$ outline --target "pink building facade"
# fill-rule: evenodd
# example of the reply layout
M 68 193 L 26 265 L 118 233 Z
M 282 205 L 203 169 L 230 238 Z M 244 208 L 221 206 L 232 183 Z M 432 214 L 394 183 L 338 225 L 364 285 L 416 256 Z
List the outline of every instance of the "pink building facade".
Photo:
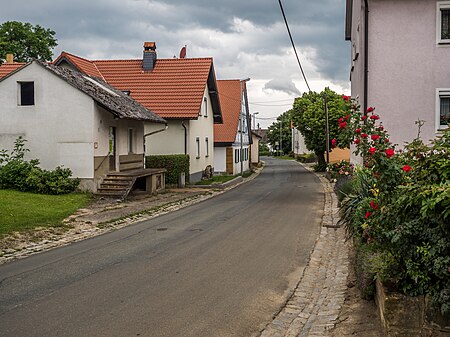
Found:
M 450 121 L 450 1 L 424 0 L 347 0 L 346 17 L 346 40 L 351 41 L 352 47 L 352 64 L 350 76 L 352 97 L 358 99 L 363 109 L 368 106 L 374 106 L 391 136 L 391 140 L 401 146 L 415 138 L 417 134 L 416 120 L 424 120 L 425 124 L 422 129 L 421 138 L 425 141 L 435 137 Z

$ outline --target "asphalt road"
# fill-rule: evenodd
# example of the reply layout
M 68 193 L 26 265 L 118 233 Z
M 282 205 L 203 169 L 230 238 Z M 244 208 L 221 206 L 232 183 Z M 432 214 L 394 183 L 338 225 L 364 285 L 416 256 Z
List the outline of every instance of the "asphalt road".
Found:
M 267 166 L 259 177 L 228 192 L 190 207 L 107 234 L 1 266 L 0 271 L 0 336 L 29 337 L 75 336 L 90 337 L 136 336 L 179 337 L 252 336 L 257 334 L 280 308 L 293 288 L 306 264 L 319 232 L 319 225 L 323 210 L 324 197 L 318 179 L 295 162 L 267 159 Z

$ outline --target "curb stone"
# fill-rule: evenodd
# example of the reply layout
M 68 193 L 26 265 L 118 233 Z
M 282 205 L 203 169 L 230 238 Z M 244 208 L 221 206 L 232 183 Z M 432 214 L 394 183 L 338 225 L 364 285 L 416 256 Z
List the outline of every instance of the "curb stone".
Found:
M 196 204 L 224 193 L 256 178 L 264 168 L 265 164 L 264 161 L 262 166 L 256 169 L 255 173 L 235 184 L 219 189 L 211 188 L 209 193 L 191 196 L 161 205 L 151 209 L 144 209 L 140 212 L 119 218 L 113 218 L 101 223 L 94 224 L 90 221 L 85 221 L 76 229 L 72 228 L 62 232 L 52 228 L 41 230 L 45 237 L 36 242 L 27 242 L 16 249 L 12 248 L 7 248 L 0 251 L 0 265 L 18 259 L 24 258 L 29 256 L 56 248 L 64 246 L 113 231 L 139 222 L 149 220 L 174 211 Z M 77 218 L 72 215 L 62 221 L 68 223 Z M 83 215 L 86 210 L 80 209 L 79 215 Z
M 345 230 L 337 225 L 339 218 L 338 200 L 333 190 L 333 185 L 323 176 L 315 174 L 320 180 L 324 190 L 324 213 L 321 223 L 320 233 L 308 263 L 293 293 L 281 310 L 261 333 L 259 337 L 314 337 L 325 336 L 328 331 L 333 329 L 338 322 L 341 309 L 344 303 L 347 286 L 347 279 L 349 272 L 349 246 L 345 238 Z M 298 163 L 308 170 L 312 171 L 308 166 Z

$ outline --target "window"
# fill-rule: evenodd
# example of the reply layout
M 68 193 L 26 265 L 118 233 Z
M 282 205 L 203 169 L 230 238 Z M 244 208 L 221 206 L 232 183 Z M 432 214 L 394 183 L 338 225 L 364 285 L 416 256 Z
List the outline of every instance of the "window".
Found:
M 205 153 L 206 151 L 205 157 L 209 157 L 209 140 L 207 136 L 205 139 L 205 148 L 206 146 Z
M 207 117 L 208 115 L 208 104 L 207 99 L 205 96 L 203 101 L 204 109 L 204 117 Z
M 436 100 L 436 127 L 438 130 L 447 128 L 450 121 L 450 89 L 437 89 Z
M 200 140 L 198 136 L 196 139 L 196 158 L 199 159 L 200 157 Z
M 31 106 L 35 104 L 34 93 L 34 82 L 18 82 L 19 86 L 19 105 L 24 106 Z
M 436 19 L 437 33 L 437 43 L 443 44 L 446 43 L 450 43 L 450 1 L 437 1 L 437 15 Z
M 239 163 L 239 150 L 237 149 L 235 149 L 235 163 Z
M 128 153 L 134 153 L 134 145 L 135 141 L 134 140 L 134 130 L 130 128 L 129 130 L 128 128 Z

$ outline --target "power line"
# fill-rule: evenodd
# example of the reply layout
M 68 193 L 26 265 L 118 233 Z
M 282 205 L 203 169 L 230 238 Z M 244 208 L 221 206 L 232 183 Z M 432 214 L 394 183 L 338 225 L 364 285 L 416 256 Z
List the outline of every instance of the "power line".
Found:
M 282 4 L 281 0 L 278 0 L 280 7 L 285 23 L 290 39 L 293 48 L 299 65 L 300 69 L 306 84 L 308 88 L 309 92 L 311 92 L 311 90 L 310 88 L 303 69 L 297 52 L 292 36 L 290 30 L 285 14 Z
M 293 104 L 293 100 L 292 98 L 291 103 L 287 104 L 269 104 L 257 103 L 249 102 L 250 105 L 265 106 L 269 107 L 280 106 L 292 106 Z M 221 93 L 219 93 L 219 95 L 235 101 L 238 102 L 240 102 L 240 100 Z M 269 103 L 271 103 L 271 101 L 266 101 Z M 272 102 L 276 102 L 278 101 L 274 101 Z

